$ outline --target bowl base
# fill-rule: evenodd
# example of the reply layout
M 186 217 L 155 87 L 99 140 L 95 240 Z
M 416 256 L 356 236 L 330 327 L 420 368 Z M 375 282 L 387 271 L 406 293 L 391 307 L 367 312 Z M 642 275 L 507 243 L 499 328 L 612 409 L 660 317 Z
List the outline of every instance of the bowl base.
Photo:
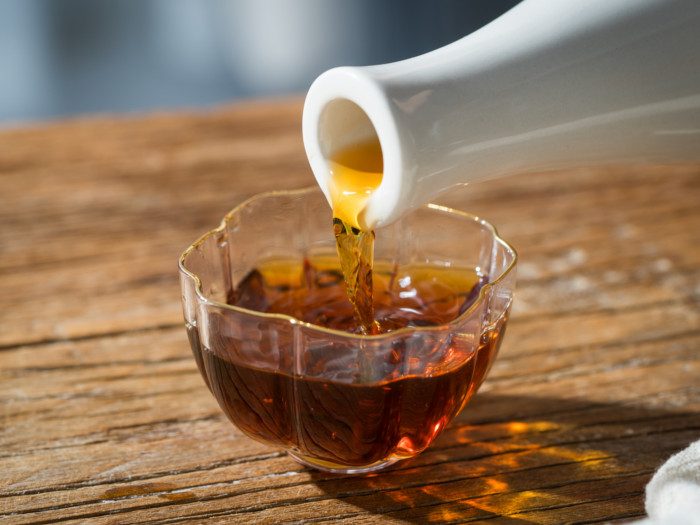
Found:
M 394 458 L 380 461 L 368 465 L 354 466 L 349 466 L 307 457 L 294 452 L 288 451 L 288 455 L 303 465 L 311 467 L 322 471 L 339 474 L 345 474 L 349 475 L 371 473 L 385 468 L 399 460 L 398 458 Z

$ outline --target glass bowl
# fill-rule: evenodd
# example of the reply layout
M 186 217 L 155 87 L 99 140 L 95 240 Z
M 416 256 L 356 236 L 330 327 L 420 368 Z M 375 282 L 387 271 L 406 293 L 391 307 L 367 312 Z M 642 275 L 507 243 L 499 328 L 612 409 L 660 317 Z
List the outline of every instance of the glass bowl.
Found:
M 257 268 L 272 261 L 305 261 L 336 257 L 331 212 L 323 194 L 316 187 L 304 190 L 261 194 L 239 205 L 225 217 L 220 226 L 195 242 L 179 259 L 184 317 L 191 347 L 203 379 L 228 418 L 249 437 L 286 450 L 299 462 L 326 471 L 348 473 L 370 472 L 419 453 L 428 447 L 481 386 L 496 356 L 506 328 L 515 282 L 516 253 L 488 223 L 472 215 L 430 204 L 414 211 L 396 223 L 376 232 L 375 260 L 389 263 L 395 283 L 406 283 L 409 268 L 426 264 L 456 272 L 470 272 L 480 277 L 472 289 L 467 291 L 457 319 L 435 326 L 418 326 L 367 336 L 317 325 L 281 313 L 267 313 L 230 304 L 239 284 Z

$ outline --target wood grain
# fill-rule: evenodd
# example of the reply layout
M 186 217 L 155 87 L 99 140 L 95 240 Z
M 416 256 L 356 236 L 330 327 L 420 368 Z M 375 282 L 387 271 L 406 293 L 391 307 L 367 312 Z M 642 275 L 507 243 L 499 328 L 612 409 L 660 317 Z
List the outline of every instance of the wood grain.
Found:
M 88 118 L 0 131 L 0 422 L 0 515 L 5 523 L 166 523 L 189 522 L 274 523 L 622 523 L 644 515 L 643 488 L 663 460 L 700 436 L 700 166 L 637 166 L 530 175 L 471 185 L 438 200 L 489 219 L 519 251 L 519 281 L 512 320 L 498 360 L 479 394 L 424 454 L 375 476 L 342 477 L 306 469 L 281 452 L 246 438 L 223 417 L 196 370 L 183 328 L 176 262 L 180 253 L 240 201 L 260 191 L 312 186 L 300 136 L 301 101 L 291 100 L 232 106 L 207 113 Z

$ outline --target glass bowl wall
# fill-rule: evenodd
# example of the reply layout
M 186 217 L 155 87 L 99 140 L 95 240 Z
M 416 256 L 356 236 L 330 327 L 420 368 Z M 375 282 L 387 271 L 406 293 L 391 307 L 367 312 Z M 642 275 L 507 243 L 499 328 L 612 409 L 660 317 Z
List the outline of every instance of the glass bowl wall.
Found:
M 465 312 L 447 325 L 403 329 L 376 336 L 362 336 L 305 323 L 285 315 L 256 312 L 227 304 L 236 285 L 262 261 L 280 258 L 302 259 L 335 252 L 331 212 L 320 190 L 314 189 L 264 194 L 246 201 L 226 216 L 219 228 L 205 235 L 184 252 L 179 262 L 185 322 L 195 359 L 205 382 L 230 420 L 249 437 L 285 449 L 300 462 L 329 471 L 353 473 L 371 471 L 422 452 L 472 397 L 485 378 L 501 344 L 510 309 L 515 281 L 516 254 L 488 223 L 470 215 L 434 205 L 419 208 L 394 225 L 376 232 L 375 259 L 393 261 L 400 279 L 402 269 L 418 262 L 477 270 L 484 279 L 477 298 Z

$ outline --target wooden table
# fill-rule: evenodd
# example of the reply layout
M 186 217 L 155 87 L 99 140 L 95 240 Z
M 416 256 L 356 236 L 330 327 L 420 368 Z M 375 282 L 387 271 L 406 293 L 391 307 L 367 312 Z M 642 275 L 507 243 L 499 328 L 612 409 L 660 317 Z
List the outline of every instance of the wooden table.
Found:
M 371 477 L 343 477 L 305 469 L 281 452 L 242 436 L 223 416 L 196 369 L 183 328 L 176 261 L 181 252 L 241 200 L 263 190 L 297 188 L 313 184 L 300 138 L 301 101 L 295 100 L 235 106 L 208 113 L 85 119 L 0 131 L 0 495 L 2 523 L 53 523 L 79 519 L 91 523 L 161 523 L 200 521 L 239 523 L 573 523 L 622 522 L 644 515 L 643 491 L 654 470 L 669 456 L 700 436 L 700 166 L 587 170 L 509 178 L 468 187 L 440 200 L 490 219 L 520 252 L 515 311 L 499 359 L 478 395 L 425 454 Z

